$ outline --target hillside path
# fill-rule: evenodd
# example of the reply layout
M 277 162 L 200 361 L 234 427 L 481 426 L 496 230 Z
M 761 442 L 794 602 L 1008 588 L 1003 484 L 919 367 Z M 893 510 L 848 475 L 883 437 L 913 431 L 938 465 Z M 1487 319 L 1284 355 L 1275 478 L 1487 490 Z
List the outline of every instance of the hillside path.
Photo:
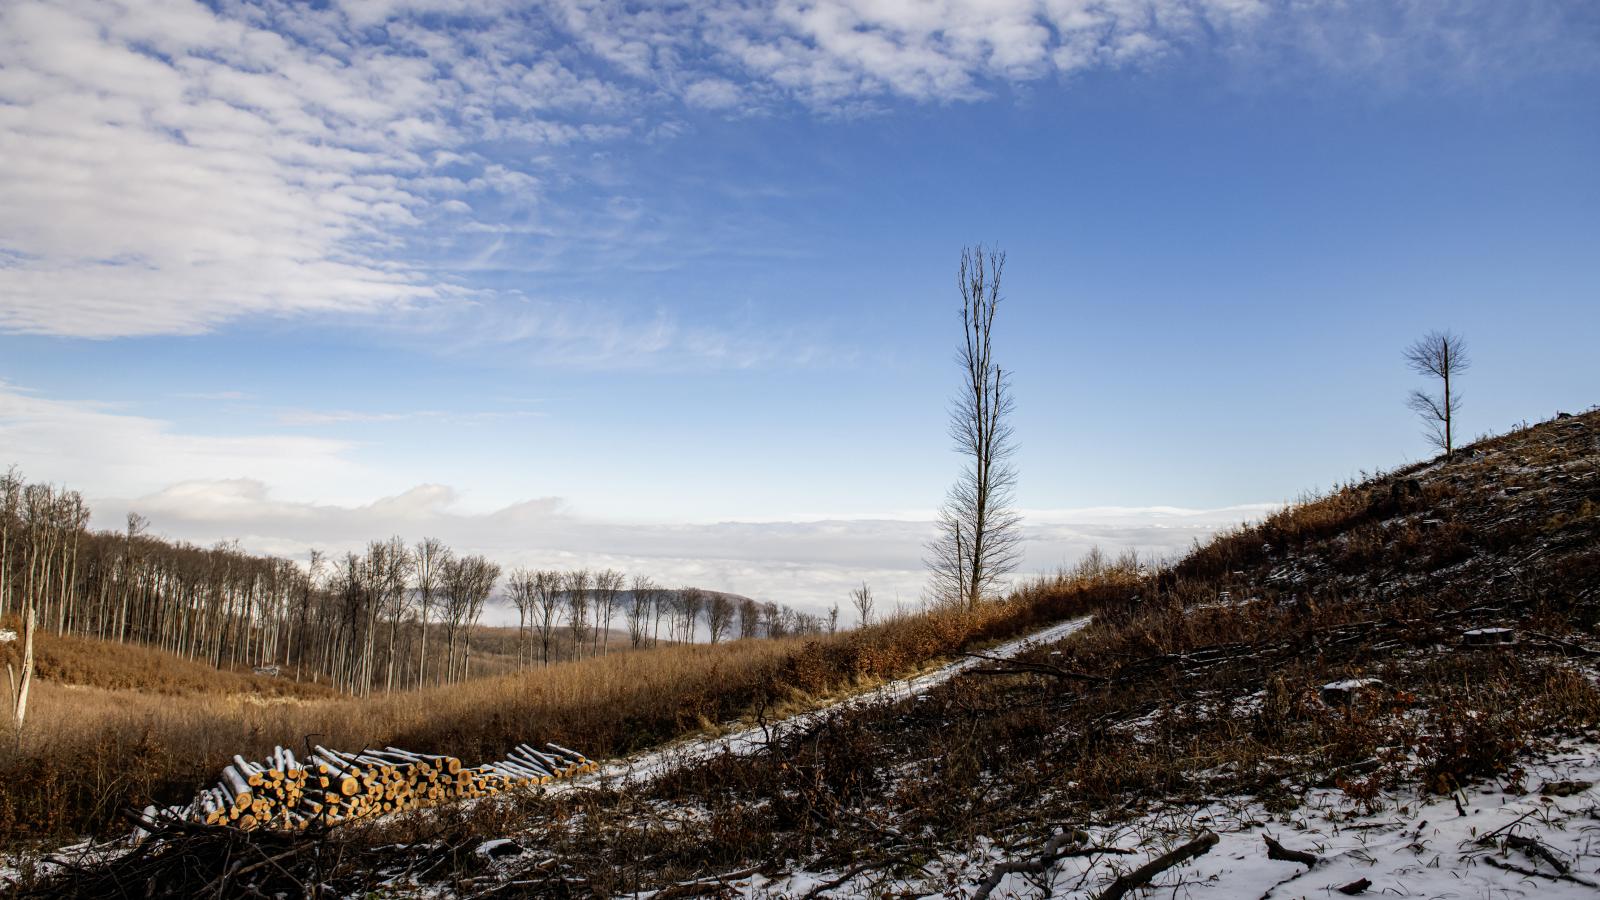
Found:
M 546 791 L 591 787 L 619 788 L 651 781 L 675 769 L 726 753 L 738 756 L 754 754 L 779 737 L 814 728 L 823 721 L 848 710 L 899 701 L 926 692 L 986 660 L 966 656 L 922 674 L 888 682 L 879 687 L 806 712 L 763 725 L 748 726 L 717 735 L 690 738 L 665 747 L 606 763 L 599 772 L 546 787 Z M 1049 626 L 983 651 L 988 658 L 1012 658 L 1033 647 L 1055 643 L 1084 628 L 1093 618 L 1085 615 Z

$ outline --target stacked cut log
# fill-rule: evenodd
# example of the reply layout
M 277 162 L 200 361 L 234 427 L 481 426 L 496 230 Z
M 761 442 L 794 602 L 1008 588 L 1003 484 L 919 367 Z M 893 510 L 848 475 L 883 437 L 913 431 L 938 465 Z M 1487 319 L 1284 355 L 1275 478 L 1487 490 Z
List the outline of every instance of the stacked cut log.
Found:
M 599 765 L 579 752 L 551 743 L 541 750 L 521 743 L 502 760 L 467 768 L 457 757 L 412 752 L 393 747 L 347 753 L 316 745 L 308 758 L 297 758 L 289 749 L 278 747 L 268 759 L 255 763 L 236 755 L 216 785 L 204 790 L 187 806 L 168 809 L 164 815 L 209 825 L 224 825 L 249 830 L 260 828 L 302 830 L 313 825 L 325 826 L 458 799 L 484 797 L 516 787 L 542 785 L 598 770 Z M 154 818 L 157 810 L 149 809 L 146 817 Z

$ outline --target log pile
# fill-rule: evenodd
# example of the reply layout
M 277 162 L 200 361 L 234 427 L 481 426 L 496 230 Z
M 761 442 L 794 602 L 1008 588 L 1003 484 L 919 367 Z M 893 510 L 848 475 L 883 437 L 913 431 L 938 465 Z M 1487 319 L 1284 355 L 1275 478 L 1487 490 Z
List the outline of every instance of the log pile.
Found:
M 172 818 L 203 825 L 224 825 L 246 830 L 258 829 L 303 830 L 315 824 L 324 826 L 465 798 L 483 797 L 516 787 L 538 785 L 598 770 L 598 764 L 578 752 L 552 743 L 540 750 L 521 743 L 505 759 L 467 768 L 457 757 L 409 752 L 395 747 L 347 753 L 316 745 L 305 759 L 279 746 L 268 759 L 255 763 L 236 755 L 216 785 L 202 791 L 189 805 L 160 812 L 147 808 L 146 818 Z

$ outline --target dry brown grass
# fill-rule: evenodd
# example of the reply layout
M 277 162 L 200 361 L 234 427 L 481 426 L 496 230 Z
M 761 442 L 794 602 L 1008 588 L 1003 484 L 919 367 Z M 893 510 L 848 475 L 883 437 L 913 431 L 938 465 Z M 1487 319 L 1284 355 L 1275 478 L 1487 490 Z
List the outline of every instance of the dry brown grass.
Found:
M 808 704 L 817 697 L 905 674 L 981 641 L 1003 638 L 1125 596 L 1127 585 L 1105 580 L 1069 591 L 1026 595 L 973 612 L 949 611 L 914 615 L 831 637 L 740 641 L 623 652 L 445 687 L 364 699 L 263 692 L 249 676 L 230 675 L 241 690 L 174 690 L 167 693 L 42 682 L 20 740 L 0 745 L 0 841 L 7 843 L 103 830 L 120 806 L 181 802 L 213 778 L 235 753 L 259 759 L 277 743 L 298 748 L 309 742 L 353 749 L 394 744 L 425 752 L 446 752 L 470 761 L 500 757 L 517 741 L 557 741 L 601 758 L 622 754 L 745 716 Z M 117 678 L 81 659 L 73 670 L 83 680 L 116 684 Z M 154 684 L 187 685 L 189 676 L 144 675 Z M 133 661 L 116 670 L 129 679 L 147 664 Z
M 86 638 L 42 633 L 36 638 L 35 653 L 36 677 L 57 684 L 171 695 L 201 694 L 212 695 L 251 694 L 270 697 L 327 698 L 338 694 L 329 687 L 283 678 L 257 676 L 246 670 L 218 669 L 204 662 L 186 659 L 158 649 L 134 644 L 119 644 Z M 20 664 L 20 652 L 16 642 L 0 645 L 0 667 L 9 662 L 16 669 Z

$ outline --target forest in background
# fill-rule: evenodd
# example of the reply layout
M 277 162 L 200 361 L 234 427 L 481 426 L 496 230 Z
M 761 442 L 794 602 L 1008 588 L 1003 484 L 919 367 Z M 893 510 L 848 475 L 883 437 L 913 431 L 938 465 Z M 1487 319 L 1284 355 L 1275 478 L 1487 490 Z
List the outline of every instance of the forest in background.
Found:
M 625 628 L 629 648 L 637 649 L 661 643 L 819 633 L 837 628 L 837 607 L 827 619 L 783 606 L 694 587 L 664 588 L 647 576 L 605 571 L 503 570 L 482 555 L 457 554 L 436 538 L 372 540 L 363 552 L 330 557 L 314 550 L 306 563 L 246 552 L 236 541 L 203 547 L 150 535 L 146 518 L 130 513 L 124 531 L 90 529 L 91 510 L 78 492 L 48 484 L 30 483 L 13 467 L 0 476 L 0 618 L 13 632 L 25 629 L 26 611 L 33 611 L 38 632 L 150 646 L 220 668 L 255 667 L 361 694 L 458 682 L 473 674 L 473 639 L 487 604 L 500 595 L 519 613 L 515 650 L 518 666 L 608 653 L 616 627 Z

